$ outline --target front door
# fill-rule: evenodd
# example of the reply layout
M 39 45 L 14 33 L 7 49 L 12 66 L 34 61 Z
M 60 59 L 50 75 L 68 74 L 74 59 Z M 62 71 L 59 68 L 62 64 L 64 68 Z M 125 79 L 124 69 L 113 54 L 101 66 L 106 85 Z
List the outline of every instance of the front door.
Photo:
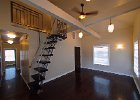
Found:
M 14 67 L 16 68 L 16 50 L 14 49 L 5 49 L 4 52 L 5 58 L 4 62 L 4 66 L 5 68 Z

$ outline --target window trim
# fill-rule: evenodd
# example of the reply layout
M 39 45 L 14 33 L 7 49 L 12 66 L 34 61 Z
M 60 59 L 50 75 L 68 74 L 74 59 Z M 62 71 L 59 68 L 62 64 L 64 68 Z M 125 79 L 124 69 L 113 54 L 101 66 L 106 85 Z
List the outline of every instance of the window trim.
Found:
M 94 65 L 107 66 L 107 67 L 110 66 L 110 45 L 108 44 L 103 44 L 101 45 L 94 45 L 93 48 L 93 65 Z M 97 47 L 101 47 L 102 46 L 107 46 L 108 48 L 108 65 L 100 64 L 95 64 L 94 61 L 94 48 Z
M 17 48 L 4 48 L 4 62 L 5 60 L 5 50 L 14 50 L 15 54 L 15 62 L 14 60 L 15 64 L 17 61 L 16 57 L 17 59 Z M 7 61 L 6 60 L 6 62 L 7 62 Z

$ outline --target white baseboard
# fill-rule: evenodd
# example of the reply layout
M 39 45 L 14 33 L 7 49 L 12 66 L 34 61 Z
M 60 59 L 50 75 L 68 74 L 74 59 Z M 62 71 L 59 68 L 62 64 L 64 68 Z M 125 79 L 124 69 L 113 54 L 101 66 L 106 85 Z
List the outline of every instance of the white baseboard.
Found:
M 70 70 L 72 71 L 69 71 L 65 73 L 52 78 L 47 80 L 44 80 L 43 83 L 46 83 L 56 79 L 68 74 L 74 71 L 75 70 Z
M 138 90 L 138 91 L 140 95 L 140 87 L 139 87 L 137 82 L 135 78 L 133 76 L 133 79 Z
M 114 72 L 102 70 L 98 69 L 92 68 L 83 67 L 83 68 L 88 69 L 99 71 L 106 72 L 106 73 L 110 73 L 118 75 L 126 76 L 130 77 L 134 77 L 131 75 L 126 75 L 128 74 Z

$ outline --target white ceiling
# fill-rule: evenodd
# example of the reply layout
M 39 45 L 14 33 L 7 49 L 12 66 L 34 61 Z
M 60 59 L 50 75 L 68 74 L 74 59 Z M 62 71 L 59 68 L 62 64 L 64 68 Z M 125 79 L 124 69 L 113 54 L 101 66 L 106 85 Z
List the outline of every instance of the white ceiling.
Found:
M 79 14 L 78 14 L 71 10 L 74 8 L 82 9 L 80 7 L 80 3 L 84 3 L 85 5 L 84 11 L 87 12 L 97 10 L 99 11 L 99 14 L 96 16 L 91 16 L 87 17 L 86 21 L 88 19 L 93 19 L 94 22 L 94 18 L 98 19 L 98 16 L 103 16 L 105 15 L 106 17 L 106 14 L 105 12 L 111 11 L 110 10 L 119 8 L 119 7 L 124 5 L 129 4 L 131 5 L 132 2 L 139 1 L 137 0 L 91 0 L 91 2 L 86 2 L 86 0 L 48 0 L 51 2 L 55 5 L 62 9 L 69 14 L 76 18 L 78 18 Z M 116 24 L 115 25 L 115 30 L 122 29 L 128 27 L 132 27 L 134 22 L 134 20 L 137 10 L 133 11 L 126 13 L 122 15 L 116 16 L 112 18 L 112 23 Z M 95 31 L 100 33 L 103 32 L 107 32 L 107 26 L 109 23 L 109 19 L 104 19 L 106 20 L 100 21 L 97 23 L 91 24 L 93 25 L 89 25 L 89 27 L 93 28 Z M 120 9 L 118 10 L 122 11 Z
M 111 19 L 113 20 L 111 21 L 114 25 L 115 26 L 115 30 L 114 31 L 126 28 L 133 27 L 134 23 L 134 20 L 136 15 L 138 11 L 139 10 L 134 10 L 136 11 L 132 11 L 119 16 L 117 16 Z M 109 18 L 108 20 L 103 21 L 99 23 L 93 24 L 91 27 L 96 31 L 99 33 L 107 33 L 108 31 L 107 32 L 107 27 L 110 22 Z
M 101 13 L 107 10 L 120 6 L 131 1 L 135 1 L 133 0 L 91 0 L 90 2 L 86 2 L 86 0 L 48 0 L 51 2 L 68 13 L 76 18 L 78 18 L 79 14 L 78 14 L 71 10 L 74 8 L 79 8 L 77 9 L 81 10 L 81 8 L 80 4 L 83 3 L 85 4 L 84 11 L 87 12 L 96 10 L 100 11 L 98 12 Z
M 14 44 L 19 44 L 20 42 L 20 38 L 25 34 L 27 33 L 14 32 L 13 32 L 16 36 L 16 38 L 12 39 L 11 39 L 7 37 L 8 31 L 2 30 L 0 30 L 1 41 L 2 39 L 3 43 L 7 43 L 8 40 L 13 40 L 14 42 Z

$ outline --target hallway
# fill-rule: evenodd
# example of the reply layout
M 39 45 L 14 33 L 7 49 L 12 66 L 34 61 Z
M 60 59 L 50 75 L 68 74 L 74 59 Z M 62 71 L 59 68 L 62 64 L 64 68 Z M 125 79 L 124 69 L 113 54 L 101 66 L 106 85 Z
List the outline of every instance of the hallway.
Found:
M 0 100 L 6 100 L 4 99 L 9 100 L 23 100 L 20 98 L 24 98 L 22 97 L 26 98 L 26 96 L 28 93 L 28 89 L 26 85 L 20 75 L 19 72 L 17 72 L 14 66 L 10 67 L 9 67 L 5 69 L 5 74 L 3 78 L 1 87 L 0 88 L 0 98 L 3 98 Z
M 27 87 L 23 80 L 19 74 L 20 73 L 16 71 L 14 67 L 11 67 L 6 69 L 5 75 L 4 79 L 2 83 L 2 87 L 0 87 L 0 96 L 1 100 L 140 100 L 137 89 L 136 88 L 133 80 L 129 77 L 116 75 L 114 74 L 110 74 L 102 72 L 89 70 L 85 69 L 82 69 L 80 73 L 77 73 L 73 72 L 59 78 L 53 81 L 47 83 L 43 88 L 43 90 L 44 92 L 38 95 L 29 95 L 29 92 Z

